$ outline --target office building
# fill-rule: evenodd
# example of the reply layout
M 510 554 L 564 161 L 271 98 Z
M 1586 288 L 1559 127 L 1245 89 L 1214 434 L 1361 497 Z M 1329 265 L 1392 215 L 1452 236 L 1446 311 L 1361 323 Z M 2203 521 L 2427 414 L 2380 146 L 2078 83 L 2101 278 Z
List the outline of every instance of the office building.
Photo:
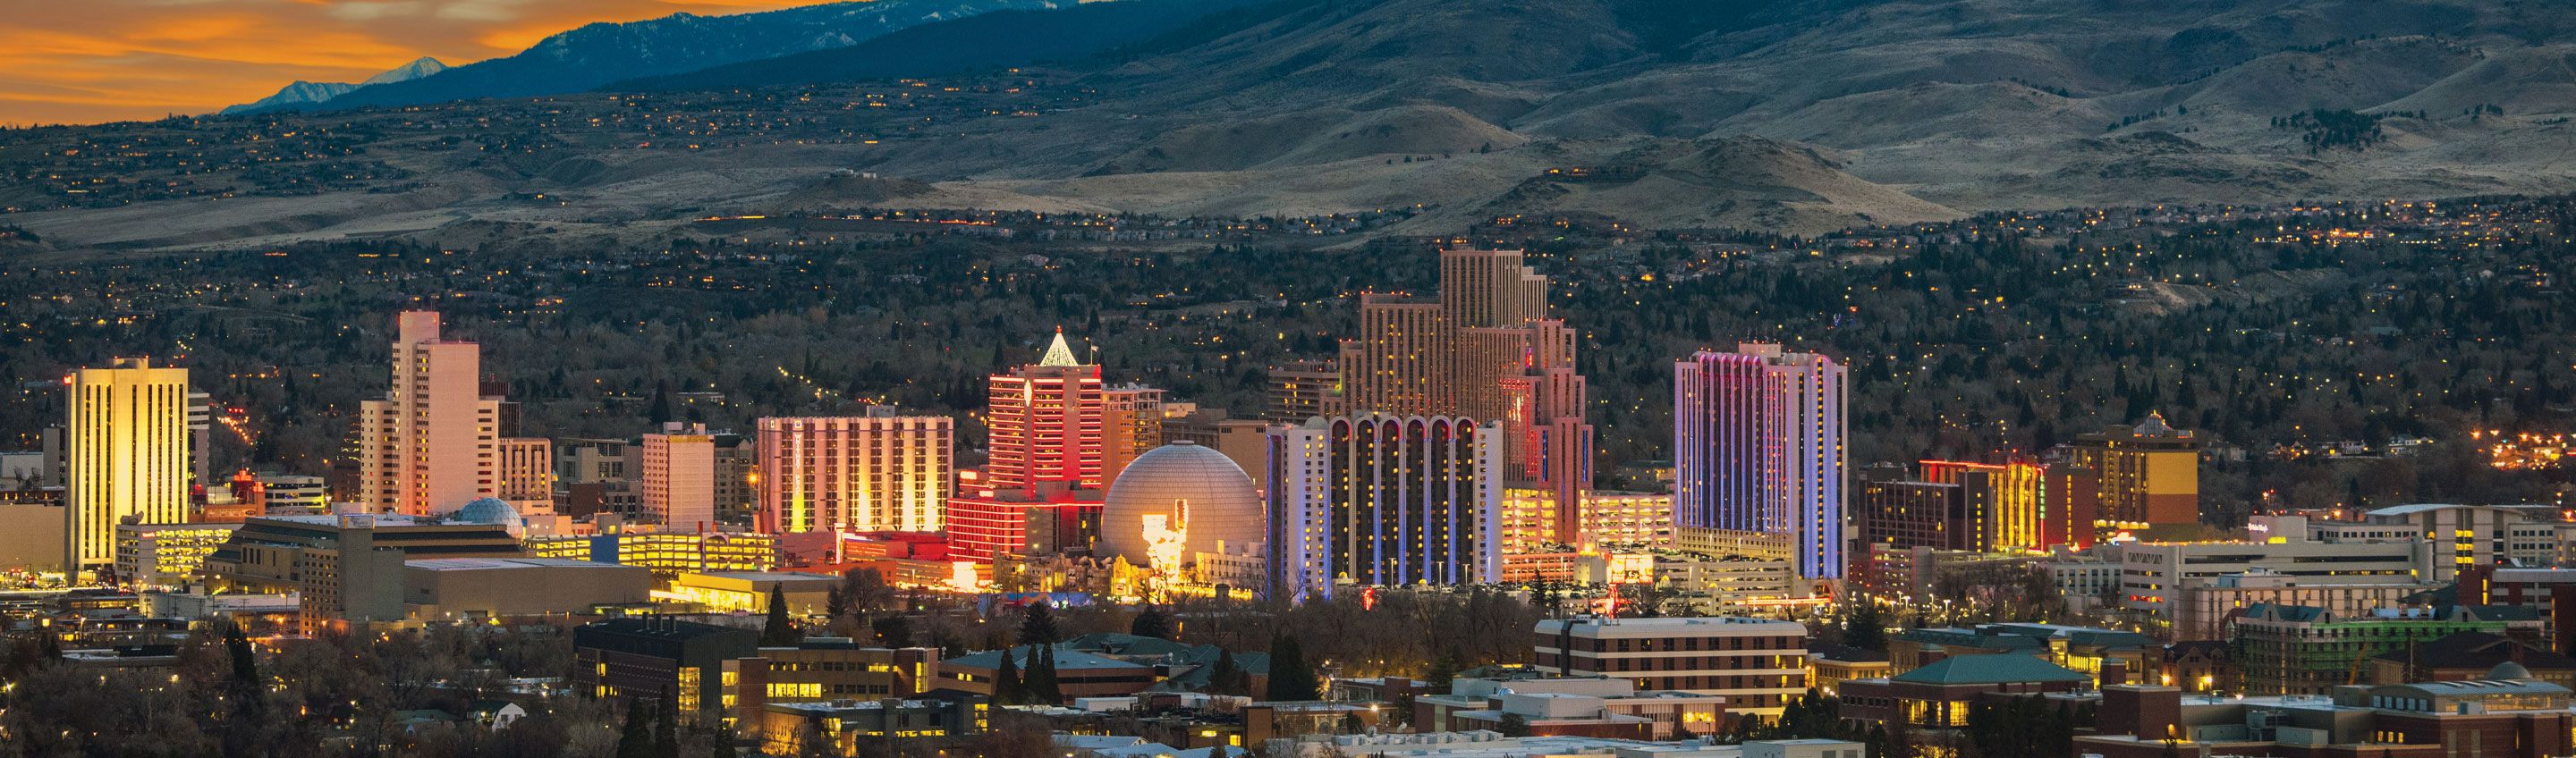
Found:
M 1577 512 L 1591 483 L 1594 429 L 1586 422 L 1587 382 L 1577 371 L 1577 333 L 1562 320 L 1548 317 L 1548 279 L 1526 265 L 1523 251 L 1460 249 L 1442 250 L 1440 295 L 1428 299 L 1375 294 L 1362 295 L 1360 336 L 1343 342 L 1340 353 L 1340 407 L 1352 414 L 1437 417 L 1463 416 L 1501 427 L 1493 443 L 1505 468 L 1502 478 L 1516 486 L 1552 490 L 1558 511 L 1548 522 L 1547 542 L 1572 545 L 1582 540 Z
M 329 495 L 326 477 L 282 474 L 260 474 L 254 477 L 262 489 L 264 513 L 283 515 L 324 513 L 329 510 Z
M 709 612 L 765 613 L 768 607 L 772 591 L 780 594 L 791 615 L 801 617 L 822 616 L 828 608 L 828 595 L 840 584 L 840 577 L 834 575 L 793 572 L 713 572 L 680 574 L 668 583 L 667 595 L 670 599 L 697 604 Z
M 1041 483 L 1061 483 L 1076 487 L 1096 489 L 1105 487 L 1106 401 L 1099 365 L 1078 362 L 1060 330 L 1039 362 L 989 377 L 987 417 L 990 455 L 986 485 L 998 490 L 1033 493 Z
M 401 622 L 406 617 L 402 599 L 404 560 L 434 558 L 512 558 L 525 556 L 520 538 L 505 524 L 439 522 L 397 514 L 359 514 L 355 515 L 271 516 L 248 519 L 206 558 L 204 575 L 215 588 L 262 592 L 296 592 L 300 594 L 302 623 L 308 631 L 355 622 Z
M 1079 698 L 1131 696 L 1146 690 L 1161 680 L 1154 665 L 1060 647 L 1049 651 L 1054 660 L 1060 691 L 1068 701 Z M 1002 659 L 1006 656 L 1025 673 L 1033 646 L 1023 645 L 1001 650 L 982 651 L 940 662 L 934 689 L 950 689 L 987 696 L 994 694 Z
M 1704 350 L 1676 364 L 1675 423 L 1675 518 L 1678 525 L 1791 534 L 1795 538 L 1799 571 L 1810 578 L 1839 578 L 1844 573 L 1845 403 L 1848 379 L 1843 365 L 1820 354 L 1786 352 L 1776 344 L 1746 343 L 1730 354 Z
M 2021 655 L 1969 655 L 1945 659 L 1887 677 L 1843 682 L 1839 689 L 1842 717 L 1879 728 L 1902 723 L 1927 734 L 1917 742 L 1940 742 L 1952 736 L 1945 733 L 1968 726 L 1971 707 L 2000 698 L 2039 696 L 2052 693 L 2069 693 L 2089 687 L 2092 677 L 2037 657 Z
M 1639 691 L 1634 680 L 1608 677 L 1530 677 L 1490 678 L 1460 677 L 1453 679 L 1445 693 L 1422 693 L 1411 698 L 1414 718 L 1410 722 L 1418 732 L 1502 731 L 1509 718 L 1518 715 L 1532 736 L 1580 736 L 1664 740 L 1682 733 L 1705 734 L 1718 732 L 1728 705 L 1722 696 L 1676 691 Z
M 2248 608 L 2260 605 L 2305 606 L 2319 608 L 2340 616 L 2354 617 L 2368 614 L 2378 609 L 2405 607 L 2411 599 L 2445 586 L 2405 581 L 2358 583 L 2285 575 L 2266 568 L 2239 573 L 2222 574 L 2201 580 L 2184 580 L 2170 607 L 2172 638 L 2180 640 L 2204 640 L 2225 639 L 2225 623 Z
M 1724 696 L 1730 713 L 1778 716 L 1789 699 L 1802 695 L 1807 687 L 1806 627 L 1796 622 L 1734 617 L 1614 618 L 1587 616 L 1539 621 L 1535 627 L 1536 667 L 1563 676 L 1601 676 L 1632 680 L 1639 690 L 1674 690 Z
M 2370 671 L 2370 658 L 2384 652 L 2436 640 L 2461 632 L 2482 632 L 2535 641 L 2543 636 L 2538 616 L 2513 616 L 2515 610 L 2461 606 L 2445 609 L 2402 608 L 2349 615 L 2332 613 L 2322 608 L 2262 604 L 2247 608 L 2230 622 L 2248 694 L 2323 695 L 2341 686 L 2362 683 Z
M 759 504 L 757 484 L 758 472 L 758 446 L 753 436 L 726 432 L 713 433 L 715 460 L 714 502 L 719 518 L 727 523 L 756 524 Z
M 2576 712 L 2570 712 L 2567 687 L 2533 678 L 2518 665 L 2500 665 L 2476 677 L 2457 681 L 2419 681 L 2405 684 L 2340 686 L 2327 695 L 2214 697 L 2192 694 L 2171 686 L 2109 686 L 2100 693 L 2098 728 L 2074 738 L 2073 753 L 2111 758 L 2156 758 L 2169 755 L 2417 757 L 2546 758 L 2576 753 Z
M 635 443 L 618 439 L 563 438 L 554 440 L 556 479 L 565 485 L 602 483 L 621 484 L 632 482 L 640 471 L 640 452 Z
M 513 507 L 526 514 L 552 513 L 554 506 L 555 473 L 552 441 L 545 438 L 512 438 L 499 438 L 496 442 L 496 475 L 498 479 L 498 490 L 495 496 L 510 503 Z
M 981 697 L 955 698 L 888 699 L 771 703 L 757 713 L 757 719 L 743 719 L 748 736 L 759 737 L 762 755 L 808 755 L 853 756 L 871 755 L 885 745 L 901 745 L 920 740 L 944 741 L 953 738 L 983 734 L 989 725 L 989 700 Z
M 637 609 L 648 606 L 654 577 L 646 568 L 570 559 L 530 557 L 502 558 L 434 558 L 405 560 L 401 599 L 405 618 L 414 621 L 475 621 L 531 617 L 594 615 L 611 608 Z
M 1331 361 L 1301 361 L 1268 368 L 1266 375 L 1266 397 L 1261 420 L 1276 424 L 1296 425 L 1312 418 L 1341 415 L 1343 411 L 1340 368 Z
M 121 522 L 172 523 L 188 521 L 191 478 L 188 375 L 185 369 L 153 367 L 148 359 L 126 359 L 109 368 L 77 370 L 67 378 L 66 470 L 66 569 L 72 572 L 111 565 L 115 558 L 115 526 Z
M 823 530 L 848 532 L 937 531 L 945 528 L 952 479 L 951 460 L 955 432 L 953 418 L 934 416 L 871 415 L 863 417 L 807 417 L 758 419 L 759 532 L 792 533 Z
M 1971 492 L 1968 499 L 1978 505 L 1973 511 L 1980 533 L 1973 548 L 1989 552 L 2044 552 L 2055 545 L 2067 545 L 2074 526 L 2054 512 L 2044 490 L 2046 467 L 2035 462 L 2015 460 L 1999 464 L 1935 460 L 1920 461 L 1922 480 L 1957 485 Z
M 715 499 L 715 444 L 703 425 L 686 425 L 674 422 L 666 424 L 661 432 L 643 435 L 640 446 L 640 491 L 647 518 L 664 525 L 666 531 L 709 531 L 717 527 Z
M 69 540 L 65 537 L 71 521 L 61 488 L 44 489 L 0 489 L 0 570 L 47 572 L 62 570 Z
M 2099 526 L 2110 530 L 2175 532 L 2190 530 L 2200 523 L 2198 472 L 2202 443 L 2192 432 L 2172 429 L 2159 414 L 2154 413 L 2136 426 L 2112 426 L 2100 432 L 2082 435 L 2065 445 L 2068 465 L 2092 475 Z
M 725 716 L 722 701 L 724 663 L 757 655 L 759 633 L 753 629 L 711 625 L 657 617 L 607 619 L 574 628 L 573 684 L 590 697 L 638 702 L 672 708 L 690 723 L 714 725 Z
M 722 663 L 723 703 L 739 724 L 758 724 L 757 715 L 773 704 L 906 698 L 928 692 L 939 675 L 939 651 L 926 648 L 889 648 L 860 645 L 847 638 L 807 637 L 790 647 L 760 647 L 754 655 Z
M 240 523 L 183 523 L 179 524 L 120 524 L 116 526 L 116 572 L 120 581 L 131 587 L 169 588 L 195 581 L 203 571 L 207 558 L 240 527 Z
M 665 532 L 629 529 L 603 534 L 532 537 L 526 541 L 530 556 L 573 559 L 643 567 L 664 578 L 685 573 L 729 573 L 770 571 L 779 565 L 778 537 L 769 534 L 741 532 Z
M 1164 390 L 1132 384 L 1103 390 L 1103 416 L 1104 438 L 1103 457 L 1104 481 L 1114 481 L 1126 467 L 1140 456 L 1164 444 Z
M 500 398 L 481 393 L 479 344 L 443 337 L 439 313 L 432 311 L 404 311 L 398 317 L 396 340 L 392 343 L 391 384 L 385 399 L 361 402 L 359 427 L 360 499 L 372 511 L 420 516 L 445 515 L 476 499 L 496 496 L 500 490 L 497 446 Z

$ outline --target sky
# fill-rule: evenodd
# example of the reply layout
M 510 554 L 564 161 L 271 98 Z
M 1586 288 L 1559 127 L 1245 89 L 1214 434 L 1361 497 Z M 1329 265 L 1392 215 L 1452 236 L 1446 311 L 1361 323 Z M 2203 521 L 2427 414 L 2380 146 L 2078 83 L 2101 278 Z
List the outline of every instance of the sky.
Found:
M 0 124 L 92 123 L 208 112 L 265 97 L 294 80 L 355 82 L 425 55 L 453 66 L 513 54 L 554 33 L 597 21 L 632 21 L 680 13 L 727 14 L 815 4 L 822 0 L 0 0 Z

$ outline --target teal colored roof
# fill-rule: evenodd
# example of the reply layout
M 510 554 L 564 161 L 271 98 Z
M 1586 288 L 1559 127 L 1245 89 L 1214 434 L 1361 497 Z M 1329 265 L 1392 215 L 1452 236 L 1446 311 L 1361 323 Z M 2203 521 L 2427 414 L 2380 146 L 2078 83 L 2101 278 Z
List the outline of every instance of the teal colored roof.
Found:
M 1891 677 L 1892 681 L 1940 685 L 1991 684 L 2034 682 L 2088 682 L 2092 679 L 2086 674 L 2032 656 L 2015 654 L 1991 654 L 1952 657 Z
M 1144 665 L 1088 653 L 1059 649 L 1052 652 L 1058 670 L 1135 669 L 1148 668 Z M 985 651 L 943 661 L 941 665 L 991 670 L 999 670 L 1004 651 Z M 1017 646 L 1007 651 L 1016 665 L 1026 666 L 1030 646 Z

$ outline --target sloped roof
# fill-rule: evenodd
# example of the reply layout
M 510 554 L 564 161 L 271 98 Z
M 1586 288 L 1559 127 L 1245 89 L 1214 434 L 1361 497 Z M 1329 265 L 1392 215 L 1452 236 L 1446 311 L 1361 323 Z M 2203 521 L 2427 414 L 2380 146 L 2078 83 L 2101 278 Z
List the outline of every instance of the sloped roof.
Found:
M 2412 651 L 2402 647 L 2378 654 L 2373 659 L 2407 664 L 2436 669 L 2488 669 L 2505 662 L 2519 663 L 2528 670 L 2576 671 L 2576 658 L 2552 651 L 2533 648 L 2495 634 L 2475 631 L 2462 631 L 2415 645 Z
M 1891 677 L 1892 681 L 1940 685 L 1991 684 L 2033 682 L 2090 682 L 2091 676 L 2033 656 L 2015 654 L 1959 655 Z
M 1052 652 L 1058 670 L 1087 669 L 1144 669 L 1144 665 L 1085 652 L 1058 649 Z M 941 665 L 983 669 L 999 669 L 1004 651 L 983 651 L 943 661 Z M 1029 651 L 1035 646 L 1024 645 L 1007 649 L 1014 664 L 1025 665 Z
M 1071 650 L 1093 652 L 1123 657 L 1168 655 L 1188 651 L 1191 646 L 1165 639 L 1122 633 L 1096 633 L 1076 637 L 1059 643 L 1055 646 L 1060 650 Z

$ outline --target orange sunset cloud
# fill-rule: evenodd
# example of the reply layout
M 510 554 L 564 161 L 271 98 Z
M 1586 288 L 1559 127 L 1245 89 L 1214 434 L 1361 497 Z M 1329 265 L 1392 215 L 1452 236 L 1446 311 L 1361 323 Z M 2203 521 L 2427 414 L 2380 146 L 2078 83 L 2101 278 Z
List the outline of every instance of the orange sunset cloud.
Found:
M 794 0 L 94 0 L 79 3 L 13 2 L 8 23 L 0 26 L 0 124 L 92 123 L 207 112 L 267 96 L 291 81 L 357 81 L 425 55 L 456 65 L 513 54 L 548 35 L 587 23 L 643 20 L 679 12 L 727 14 L 815 4 Z

